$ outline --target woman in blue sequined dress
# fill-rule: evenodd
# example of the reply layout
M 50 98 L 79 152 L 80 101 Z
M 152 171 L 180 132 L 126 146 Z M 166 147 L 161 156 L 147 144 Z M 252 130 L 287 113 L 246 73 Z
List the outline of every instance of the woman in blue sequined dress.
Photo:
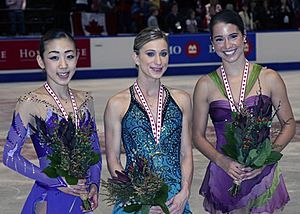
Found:
M 133 59 L 138 70 L 138 76 L 133 85 L 110 98 L 107 104 L 104 117 L 105 125 L 105 136 L 107 160 L 108 167 L 111 175 L 116 177 L 115 170 L 124 170 L 120 158 L 122 143 L 126 154 L 126 160 L 125 171 L 138 155 L 147 158 L 151 169 L 162 178 L 170 186 L 168 197 L 166 204 L 172 214 L 179 213 L 191 213 L 188 203 L 192 178 L 193 168 L 191 137 L 191 103 L 190 96 L 185 92 L 181 90 L 170 88 L 162 84 L 160 79 L 167 69 L 169 57 L 169 53 L 168 40 L 164 32 L 155 27 L 150 27 L 141 31 L 136 37 L 134 41 L 134 48 Z M 117 204 L 114 208 L 113 213 L 124 213 L 121 204 Z M 160 207 L 154 206 L 150 208 L 150 213 L 163 213 Z
M 3 153 L 3 164 L 15 171 L 35 181 L 35 182 L 22 210 L 22 214 L 70 213 L 75 214 L 79 214 L 83 213 L 80 195 L 88 193 L 91 201 L 92 209 L 96 209 L 98 205 L 98 193 L 100 181 L 101 164 L 101 160 L 90 168 L 87 179 L 82 179 L 80 184 L 76 185 L 68 185 L 62 177 L 51 178 L 41 171 L 49 165 L 47 154 L 51 152 L 48 147 L 45 147 L 37 134 L 33 133 L 28 124 L 35 125 L 34 116 L 40 117 L 45 120 L 47 124 L 51 123 L 50 119 L 53 114 L 59 115 L 57 117 L 66 119 L 70 113 L 76 121 L 76 115 L 88 112 L 94 118 L 93 97 L 87 92 L 81 91 L 69 88 L 69 83 L 75 72 L 78 57 L 75 42 L 72 36 L 67 32 L 60 30 L 49 30 L 41 39 L 39 54 L 37 57 L 37 61 L 42 70 L 46 73 L 47 80 L 42 86 L 23 95 L 18 100 L 14 114 L 12 124 L 9 131 Z M 22 155 L 22 149 L 28 137 L 30 137 L 35 149 L 36 154 L 38 158 L 38 165 L 35 164 Z M 95 131 L 90 140 L 95 152 L 100 153 L 100 149 L 98 136 L 96 132 L 96 124 L 94 123 L 93 127 Z

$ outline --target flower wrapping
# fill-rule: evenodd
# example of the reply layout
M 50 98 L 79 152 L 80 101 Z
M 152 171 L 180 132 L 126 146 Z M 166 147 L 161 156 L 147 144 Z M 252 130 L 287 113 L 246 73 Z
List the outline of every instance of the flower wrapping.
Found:
M 142 158 L 138 157 L 134 163 L 128 167 L 128 171 L 115 171 L 116 175 L 106 181 L 103 180 L 101 185 L 105 193 L 102 194 L 106 196 L 107 205 L 112 205 L 116 203 L 121 203 L 123 208 L 124 212 L 131 213 L 131 212 L 135 213 L 148 214 L 151 206 L 160 206 L 164 212 L 164 213 L 169 214 L 168 208 L 165 203 L 167 202 L 169 186 L 160 177 L 151 171 L 146 158 Z
M 281 159 L 282 155 L 281 153 L 273 150 L 273 146 L 270 140 L 270 130 L 273 119 L 279 109 L 280 105 L 275 109 L 275 113 L 272 115 L 272 102 L 265 102 L 265 101 L 261 91 L 257 96 L 256 104 L 251 108 L 245 105 L 241 106 L 236 112 L 232 112 L 232 121 L 226 124 L 225 136 L 227 144 L 223 145 L 222 149 L 225 155 L 231 158 L 246 167 L 250 167 L 254 169 L 258 169 L 266 165 L 277 163 Z M 229 191 L 233 197 L 237 196 L 240 190 L 243 181 L 234 181 Z
M 61 118 L 54 112 L 47 121 L 38 116 L 34 116 L 35 121 L 35 125 L 29 124 L 30 127 L 34 134 L 36 134 L 40 140 L 41 147 L 47 148 L 47 157 L 50 161 L 50 165 L 42 171 L 50 178 L 64 177 L 68 185 L 76 185 L 79 179 L 85 179 L 87 175 L 89 168 L 100 160 L 100 154 L 95 152 L 94 151 L 91 140 L 91 136 L 96 132 L 93 119 L 88 111 L 83 114 L 79 115 L 78 126 L 72 119 L 71 115 L 68 116 L 68 120 Z M 83 206 L 86 211 L 92 209 L 86 196 L 83 200 Z

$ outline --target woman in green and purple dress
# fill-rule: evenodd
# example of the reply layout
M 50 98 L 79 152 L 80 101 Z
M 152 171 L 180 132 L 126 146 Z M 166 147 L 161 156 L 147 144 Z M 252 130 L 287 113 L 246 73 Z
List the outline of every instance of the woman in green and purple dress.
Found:
M 226 122 L 231 121 L 231 114 L 239 105 L 246 104 L 249 108 L 253 108 L 258 99 L 258 93 L 261 89 L 263 101 L 267 104 L 278 106 L 280 102 L 280 108 L 276 114 L 282 126 L 280 133 L 273 143 L 274 150 L 281 151 L 290 141 L 295 133 L 295 122 L 286 91 L 285 85 L 279 74 L 271 69 L 263 67 L 257 64 L 250 63 L 246 58 L 244 53 L 244 49 L 247 42 L 243 22 L 238 14 L 229 10 L 223 10 L 212 17 L 210 24 L 211 41 L 216 53 L 222 60 L 221 66 L 211 73 L 200 78 L 198 81 L 194 91 L 193 128 L 193 141 L 197 149 L 207 157 L 210 161 L 199 193 L 204 197 L 204 209 L 210 213 L 275 213 L 280 211 L 289 200 L 289 196 L 284 181 L 281 171 L 277 164 L 270 165 L 257 169 L 252 169 L 244 166 L 224 155 L 221 148 L 226 142 L 224 135 Z M 208 119 L 209 114 L 216 132 L 216 143 L 209 142 L 205 135 Z M 231 196 L 228 190 L 232 185 L 234 181 L 242 181 L 240 193 L 235 197 Z M 272 109 L 269 110 L 268 115 L 272 115 Z

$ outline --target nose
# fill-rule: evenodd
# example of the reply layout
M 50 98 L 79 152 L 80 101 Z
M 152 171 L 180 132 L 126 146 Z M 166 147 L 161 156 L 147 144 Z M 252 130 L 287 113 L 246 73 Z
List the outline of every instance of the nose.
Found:
M 66 60 L 62 57 L 59 62 L 59 67 L 62 68 L 66 68 L 67 66 L 67 64 Z
M 231 48 L 231 41 L 230 43 L 229 39 L 226 38 L 224 43 L 226 44 L 224 44 L 225 48 Z
M 158 54 L 156 54 L 155 59 L 155 64 L 160 65 L 161 63 L 161 56 Z

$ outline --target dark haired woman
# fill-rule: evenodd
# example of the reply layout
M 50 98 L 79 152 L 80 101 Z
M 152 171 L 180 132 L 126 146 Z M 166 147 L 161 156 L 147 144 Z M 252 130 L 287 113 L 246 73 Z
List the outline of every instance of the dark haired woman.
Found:
M 199 79 L 195 88 L 193 102 L 194 106 L 193 113 L 193 141 L 197 149 L 207 157 L 210 161 L 205 177 L 200 190 L 200 194 L 204 196 L 204 206 L 207 211 L 211 213 L 275 213 L 280 211 L 289 200 L 289 196 L 280 170 L 277 164 L 269 165 L 259 169 L 253 169 L 244 166 L 224 155 L 221 149 L 222 145 L 227 144 L 224 136 L 225 126 L 227 122 L 231 120 L 231 113 L 244 104 L 252 109 L 257 101 L 257 93 L 261 90 L 264 102 L 277 106 L 280 104 L 280 108 L 276 115 L 282 125 L 281 131 L 273 143 L 275 150 L 280 151 L 289 143 L 295 133 L 295 122 L 287 94 L 285 85 L 279 74 L 273 70 L 268 68 L 264 68 L 257 64 L 250 63 L 245 57 L 244 50 L 246 42 L 246 36 L 242 19 L 237 13 L 229 10 L 223 10 L 212 17 L 210 24 L 211 42 L 217 55 L 222 59 L 222 64 L 216 71 L 204 76 Z M 216 143 L 209 142 L 205 134 L 209 114 L 216 131 Z M 234 181 L 242 181 L 241 188 L 241 192 L 235 197 L 231 196 L 228 190 L 232 185 Z
M 91 201 L 92 209 L 96 209 L 98 205 L 98 195 L 100 180 L 101 164 L 101 160 L 95 165 L 90 168 L 88 178 L 81 180 L 79 185 L 68 185 L 62 177 L 50 178 L 41 171 L 48 166 L 49 162 L 46 155 L 51 151 L 40 143 L 39 135 L 33 134 L 28 124 L 35 124 L 33 115 L 45 119 L 48 124 L 52 122 L 48 120 L 54 112 L 61 118 L 68 119 L 68 115 L 71 114 L 74 120 L 78 120 L 78 115 L 87 111 L 94 117 L 93 99 L 89 93 L 69 88 L 69 83 L 75 72 L 78 57 L 75 42 L 71 35 L 65 31 L 57 30 L 48 31 L 41 39 L 39 55 L 37 57 L 37 61 L 42 70 L 46 73 L 47 79 L 44 85 L 20 97 L 17 103 L 13 118 L 12 125 L 9 131 L 3 154 L 3 164 L 15 171 L 29 178 L 36 180 L 22 210 L 23 214 L 32 213 L 42 214 L 51 213 L 83 213 L 82 207 L 82 201 L 79 196 L 87 193 Z M 39 166 L 35 165 L 20 154 L 27 136 L 30 136 L 39 160 Z M 92 136 L 93 147 L 96 152 L 100 152 L 99 141 L 96 132 Z M 95 131 L 97 125 L 94 125 Z

